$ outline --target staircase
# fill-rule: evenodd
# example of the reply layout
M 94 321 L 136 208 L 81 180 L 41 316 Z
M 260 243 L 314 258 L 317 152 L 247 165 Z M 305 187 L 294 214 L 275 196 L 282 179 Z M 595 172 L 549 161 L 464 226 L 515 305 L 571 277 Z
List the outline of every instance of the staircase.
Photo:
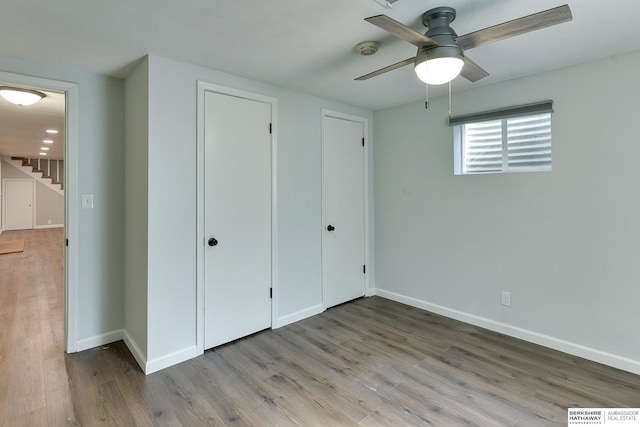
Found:
M 64 196 L 64 161 L 51 159 L 29 159 L 22 157 L 13 157 L 9 158 L 2 158 L 5 162 L 15 167 L 58 193 Z

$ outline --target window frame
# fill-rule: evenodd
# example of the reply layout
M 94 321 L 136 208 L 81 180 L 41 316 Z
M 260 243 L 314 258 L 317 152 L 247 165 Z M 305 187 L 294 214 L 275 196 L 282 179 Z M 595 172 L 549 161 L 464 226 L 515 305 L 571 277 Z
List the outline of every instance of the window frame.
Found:
M 548 129 L 552 130 L 553 101 L 542 101 L 536 103 L 453 117 L 449 118 L 449 125 L 453 127 L 454 155 L 454 175 L 473 175 L 526 172 L 547 172 L 552 170 L 552 161 L 548 165 L 517 167 L 509 167 L 509 144 L 508 121 L 513 118 L 537 116 L 548 113 L 550 122 Z M 474 123 L 483 123 L 501 120 L 501 148 L 502 160 L 500 169 L 471 172 L 465 170 L 466 129 L 466 125 Z

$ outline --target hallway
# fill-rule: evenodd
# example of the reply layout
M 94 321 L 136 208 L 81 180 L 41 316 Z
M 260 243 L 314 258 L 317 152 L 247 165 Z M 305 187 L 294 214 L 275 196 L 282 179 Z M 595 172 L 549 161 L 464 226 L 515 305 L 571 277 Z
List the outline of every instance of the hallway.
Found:
M 0 234 L 0 241 L 25 239 L 24 252 L 0 255 L 0 363 L 0 425 L 22 426 L 63 425 L 74 418 L 68 378 L 65 367 L 64 339 L 63 290 L 63 227 L 50 229 L 7 231 Z

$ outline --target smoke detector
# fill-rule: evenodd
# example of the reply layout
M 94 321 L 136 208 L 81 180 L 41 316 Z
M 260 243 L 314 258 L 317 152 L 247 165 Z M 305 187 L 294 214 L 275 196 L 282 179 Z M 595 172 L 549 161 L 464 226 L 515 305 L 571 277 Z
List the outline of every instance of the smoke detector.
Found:
M 372 55 L 376 53 L 377 52 L 379 47 L 378 43 L 371 41 L 367 41 L 365 42 L 359 43 L 356 47 L 357 52 L 361 55 L 366 56 Z

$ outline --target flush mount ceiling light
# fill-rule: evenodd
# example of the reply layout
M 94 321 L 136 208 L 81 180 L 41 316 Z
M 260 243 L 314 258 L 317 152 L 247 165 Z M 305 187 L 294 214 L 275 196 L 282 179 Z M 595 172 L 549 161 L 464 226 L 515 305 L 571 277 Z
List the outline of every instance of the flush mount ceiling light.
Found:
M 31 105 L 36 103 L 46 96 L 44 93 L 38 91 L 27 89 L 17 88 L 5 86 L 0 86 L 0 95 L 10 102 L 17 105 L 22 106 Z

